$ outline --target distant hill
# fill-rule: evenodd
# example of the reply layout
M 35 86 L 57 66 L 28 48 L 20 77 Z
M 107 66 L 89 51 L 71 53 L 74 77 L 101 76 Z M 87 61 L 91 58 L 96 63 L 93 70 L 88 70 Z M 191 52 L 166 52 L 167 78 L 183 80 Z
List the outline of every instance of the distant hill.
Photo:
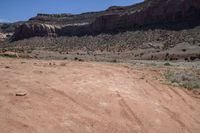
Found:
M 103 11 L 78 14 L 43 14 L 41 13 L 25 22 L 3 25 L 3 31 L 1 27 L 1 32 L 14 32 L 13 36 L 3 43 L 0 43 L 0 49 L 9 50 L 31 51 L 34 49 L 40 50 L 55 51 L 61 53 L 67 53 L 71 52 L 80 53 L 82 52 L 91 53 L 91 51 L 96 59 L 96 55 L 100 55 L 104 56 L 105 51 L 109 57 L 115 55 L 114 58 L 133 59 L 167 60 L 200 60 L 200 0 L 146 0 L 143 2 L 128 6 L 113 6 Z

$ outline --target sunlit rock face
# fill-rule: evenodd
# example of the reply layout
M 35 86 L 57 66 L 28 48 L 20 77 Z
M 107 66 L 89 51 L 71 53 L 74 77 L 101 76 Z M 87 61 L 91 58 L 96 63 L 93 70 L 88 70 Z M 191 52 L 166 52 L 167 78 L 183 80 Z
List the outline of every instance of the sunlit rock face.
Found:
M 45 24 L 33 23 L 35 24 L 30 23 L 27 23 L 23 24 L 17 28 L 16 29 L 13 37 L 14 41 L 16 38 L 16 40 L 32 37 L 37 36 L 41 36 L 41 37 L 45 36 L 56 37 L 58 32 L 60 29 L 61 28 L 57 26 L 47 25 L 49 24 Z
M 68 14 L 54 15 L 49 15 L 41 14 L 27 22 L 27 23 L 23 24 L 16 29 L 13 39 L 17 40 L 37 36 L 49 36 L 53 37 L 60 36 L 71 36 L 92 34 L 93 35 L 106 32 L 110 33 L 115 32 L 127 30 L 132 30 L 144 27 L 161 26 L 166 28 L 170 28 L 172 24 L 187 23 L 188 25 L 192 25 L 200 21 L 200 0 L 145 0 L 144 2 L 130 6 L 122 7 L 115 6 L 111 7 L 104 11 L 100 12 L 88 13 L 77 15 Z
M 0 42 L 4 41 L 7 37 L 6 34 L 0 33 Z

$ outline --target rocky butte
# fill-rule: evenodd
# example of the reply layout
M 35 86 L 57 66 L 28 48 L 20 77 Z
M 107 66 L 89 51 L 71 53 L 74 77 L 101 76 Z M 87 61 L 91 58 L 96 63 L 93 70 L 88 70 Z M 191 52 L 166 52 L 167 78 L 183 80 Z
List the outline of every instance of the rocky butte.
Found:
M 94 35 L 102 33 L 107 33 L 120 32 L 126 30 L 134 30 L 140 28 L 181 28 L 182 25 L 187 26 L 193 26 L 200 23 L 200 0 L 147 0 L 141 3 L 129 6 L 123 7 L 113 6 L 104 11 L 98 12 L 92 12 L 75 15 L 71 14 L 39 14 L 35 17 L 31 18 L 29 21 L 25 22 L 16 28 L 13 36 L 13 40 L 17 40 L 39 36 L 41 37 L 46 36 L 56 37 L 57 36 L 75 36 L 90 35 Z

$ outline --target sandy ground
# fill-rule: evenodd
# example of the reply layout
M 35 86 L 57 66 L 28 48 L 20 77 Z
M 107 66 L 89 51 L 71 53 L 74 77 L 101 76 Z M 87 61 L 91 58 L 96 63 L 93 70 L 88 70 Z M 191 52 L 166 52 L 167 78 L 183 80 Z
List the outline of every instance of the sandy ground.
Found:
M 141 68 L 134 68 L 121 64 L 98 63 L 90 62 L 50 61 L 27 60 L 19 59 L 6 59 L 0 58 L 0 132 L 3 133 L 200 133 L 200 99 L 195 98 L 187 91 L 183 89 L 165 85 L 154 79 L 153 76 L 158 75 L 161 70 L 157 70 Z M 16 96 L 16 94 L 23 94 L 27 94 L 24 96 Z

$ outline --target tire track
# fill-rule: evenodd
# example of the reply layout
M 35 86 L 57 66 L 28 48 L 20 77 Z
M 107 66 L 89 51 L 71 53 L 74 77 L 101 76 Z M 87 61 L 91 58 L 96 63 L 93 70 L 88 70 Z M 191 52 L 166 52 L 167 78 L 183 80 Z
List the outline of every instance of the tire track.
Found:
M 171 87 L 169 87 L 172 92 L 173 90 L 174 94 L 175 94 L 188 106 L 191 110 L 195 110 L 195 108 L 187 102 L 185 98 L 177 91 L 173 88 Z
M 191 106 L 189 102 L 188 104 L 188 101 L 175 89 L 171 87 L 169 87 L 165 89 L 168 91 L 168 95 L 169 93 L 168 88 L 177 96 L 182 100 L 187 107 L 194 111 L 195 111 L 195 109 L 192 105 Z M 157 90 L 158 92 L 158 90 L 157 86 L 156 86 L 149 82 L 150 85 L 156 88 L 154 89 Z M 192 117 L 193 119 L 196 123 L 200 123 L 199 121 L 191 116 L 190 115 L 191 119 Z M 188 95 L 185 91 L 183 91 L 187 94 L 185 95 Z M 173 96 L 170 97 L 173 98 Z
M 82 104 L 71 97 L 64 92 L 56 89 L 52 88 L 52 92 L 53 91 L 58 94 L 62 96 L 63 96 L 68 99 L 73 103 L 77 105 L 83 109 L 87 111 L 92 112 L 94 113 L 95 111 L 87 106 L 83 104 Z
M 160 89 L 156 86 L 157 85 L 150 82 L 147 83 L 151 86 L 152 86 L 152 88 L 156 91 L 161 94 L 164 92 L 165 93 L 171 98 L 173 98 L 173 97 L 167 89 L 166 90 L 166 91 Z
M 165 106 L 162 106 L 162 107 L 166 113 L 168 115 L 169 115 L 170 118 L 176 122 L 185 130 L 191 133 L 193 132 L 188 128 L 187 127 L 185 124 L 185 123 L 182 122 L 176 112 L 171 111 L 170 109 Z
M 184 97 L 180 94 L 173 88 L 169 87 L 176 95 L 182 99 L 182 100 L 191 110 L 196 111 L 196 109 L 186 101 Z M 200 124 L 200 121 L 195 118 L 191 116 L 196 123 Z M 186 90 L 182 90 L 186 95 L 190 96 L 187 92 Z
M 142 122 L 137 116 L 136 114 L 130 107 L 126 102 L 122 96 L 121 96 L 119 92 L 115 92 L 117 93 L 117 97 L 119 97 L 120 98 L 119 103 L 119 104 L 122 108 L 122 109 L 128 116 L 130 121 L 131 120 L 135 125 L 135 121 L 136 123 L 140 128 L 142 133 L 148 133 L 145 128 Z M 137 133 L 139 132 L 137 131 L 136 131 Z

